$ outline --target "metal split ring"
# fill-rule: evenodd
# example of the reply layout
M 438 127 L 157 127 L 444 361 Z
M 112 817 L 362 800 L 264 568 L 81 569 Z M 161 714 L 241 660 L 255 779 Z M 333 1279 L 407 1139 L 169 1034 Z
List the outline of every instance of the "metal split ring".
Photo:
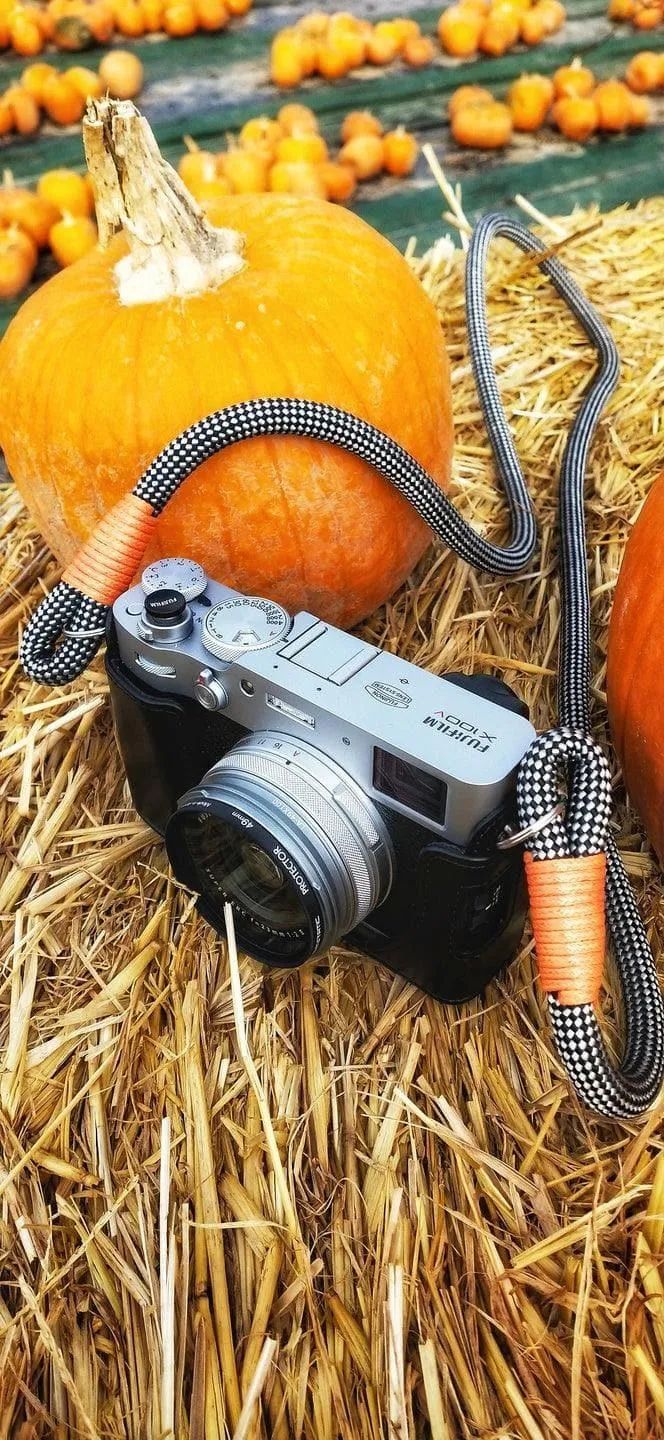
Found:
M 496 843 L 498 849 L 507 850 L 521 844 L 547 827 L 556 818 L 561 818 L 564 814 L 565 808 L 564 803 L 560 802 L 544 815 L 518 831 L 514 831 L 507 825 Z

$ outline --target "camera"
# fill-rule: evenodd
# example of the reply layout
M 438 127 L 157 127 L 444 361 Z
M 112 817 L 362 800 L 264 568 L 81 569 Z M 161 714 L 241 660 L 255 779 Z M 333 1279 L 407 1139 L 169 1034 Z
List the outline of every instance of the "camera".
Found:
M 224 902 L 232 904 L 238 945 L 256 959 L 278 967 L 295 966 L 341 942 L 383 964 L 442 1001 L 457 1001 L 476 995 L 513 954 L 521 937 L 525 913 L 521 855 L 496 843 L 515 818 L 515 770 L 535 735 L 525 706 L 503 682 L 488 676 L 434 675 L 302 611 L 293 617 L 272 600 L 242 595 L 212 580 L 193 561 L 172 557 L 147 566 L 140 584 L 121 595 L 109 615 L 106 660 L 117 737 L 135 808 L 164 839 L 175 877 L 196 893 L 202 916 L 222 934 Z

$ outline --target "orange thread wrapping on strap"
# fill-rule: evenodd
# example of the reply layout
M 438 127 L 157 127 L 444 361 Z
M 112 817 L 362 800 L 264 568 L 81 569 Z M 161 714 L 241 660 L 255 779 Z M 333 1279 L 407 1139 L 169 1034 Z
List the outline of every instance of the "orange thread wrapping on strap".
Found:
M 524 857 L 540 981 L 545 992 L 554 994 L 562 1005 L 595 1004 L 599 997 L 604 964 L 606 932 L 605 911 L 606 856 L 603 852 L 582 857 L 536 860 L 528 851 Z
M 149 503 L 130 493 L 123 497 L 104 518 L 74 557 L 62 576 L 64 582 L 84 593 L 87 597 L 104 605 L 110 605 L 131 583 L 156 524 L 156 518 Z

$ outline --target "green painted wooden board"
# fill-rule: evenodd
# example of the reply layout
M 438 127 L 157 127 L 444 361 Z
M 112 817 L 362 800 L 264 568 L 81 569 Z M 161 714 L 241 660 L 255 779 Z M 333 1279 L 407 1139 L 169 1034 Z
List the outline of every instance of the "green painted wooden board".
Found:
M 630 56 L 642 48 L 664 49 L 664 29 L 646 34 L 607 22 L 604 0 L 568 0 L 568 22 L 556 36 L 533 51 L 521 47 L 502 58 L 459 63 L 441 55 L 433 66 L 417 72 L 399 64 L 380 71 L 369 66 L 335 84 L 308 80 L 297 93 L 318 112 L 323 133 L 335 145 L 343 115 L 350 109 L 372 107 L 388 126 L 403 122 L 434 147 L 449 179 L 462 185 L 464 207 L 470 219 L 490 208 L 514 209 L 514 196 L 520 192 L 545 213 L 556 214 L 595 202 L 605 209 L 664 191 L 664 99 L 653 102 L 653 124 L 644 132 L 599 138 L 582 147 L 566 142 L 551 128 L 535 136 L 519 136 L 499 155 L 457 149 L 444 119 L 448 97 L 461 82 L 479 82 L 501 95 L 523 69 L 550 72 L 575 55 L 583 55 L 599 76 L 622 73 Z M 183 134 L 216 148 L 252 114 L 275 113 L 284 98 L 268 81 L 269 45 L 274 32 L 313 6 L 313 2 L 287 6 L 266 1 L 223 33 L 176 40 L 152 37 L 134 44 L 145 65 L 146 83 L 139 103 L 151 122 L 165 155 L 175 162 L 183 150 Z M 446 206 L 423 157 L 409 181 L 381 180 L 361 187 L 353 208 L 402 249 L 414 235 L 421 250 L 449 228 L 441 217 Z M 10 168 L 18 182 L 33 182 L 42 171 L 58 165 L 83 166 L 80 130 L 45 126 L 35 138 L 0 140 L 0 168 Z M 375 19 L 393 13 L 410 13 L 432 34 L 441 8 L 365 0 L 351 7 Z M 25 62 L 7 54 L 0 59 L 0 91 L 19 76 Z M 0 333 L 17 306 L 0 304 Z M 59 54 L 47 57 L 61 69 L 71 64 L 73 57 Z M 104 52 L 92 49 L 81 59 L 95 66 Z M 47 273 L 49 261 L 42 261 L 37 280 Z M 339 0 L 328 0 L 328 9 L 338 8 Z

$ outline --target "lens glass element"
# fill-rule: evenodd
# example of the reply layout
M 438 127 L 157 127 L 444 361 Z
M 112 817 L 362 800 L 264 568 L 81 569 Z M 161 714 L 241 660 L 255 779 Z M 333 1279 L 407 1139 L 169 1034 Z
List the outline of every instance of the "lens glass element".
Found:
M 253 834 L 212 811 L 184 812 L 181 818 L 181 834 L 197 876 L 196 889 L 218 902 L 220 896 L 234 904 L 238 942 L 251 953 L 257 945 L 273 954 L 276 962 L 285 964 L 297 962 L 308 950 L 310 931 L 308 916 L 298 892 L 296 880 L 275 857 L 259 843 Z M 287 864 L 289 858 L 281 851 Z

